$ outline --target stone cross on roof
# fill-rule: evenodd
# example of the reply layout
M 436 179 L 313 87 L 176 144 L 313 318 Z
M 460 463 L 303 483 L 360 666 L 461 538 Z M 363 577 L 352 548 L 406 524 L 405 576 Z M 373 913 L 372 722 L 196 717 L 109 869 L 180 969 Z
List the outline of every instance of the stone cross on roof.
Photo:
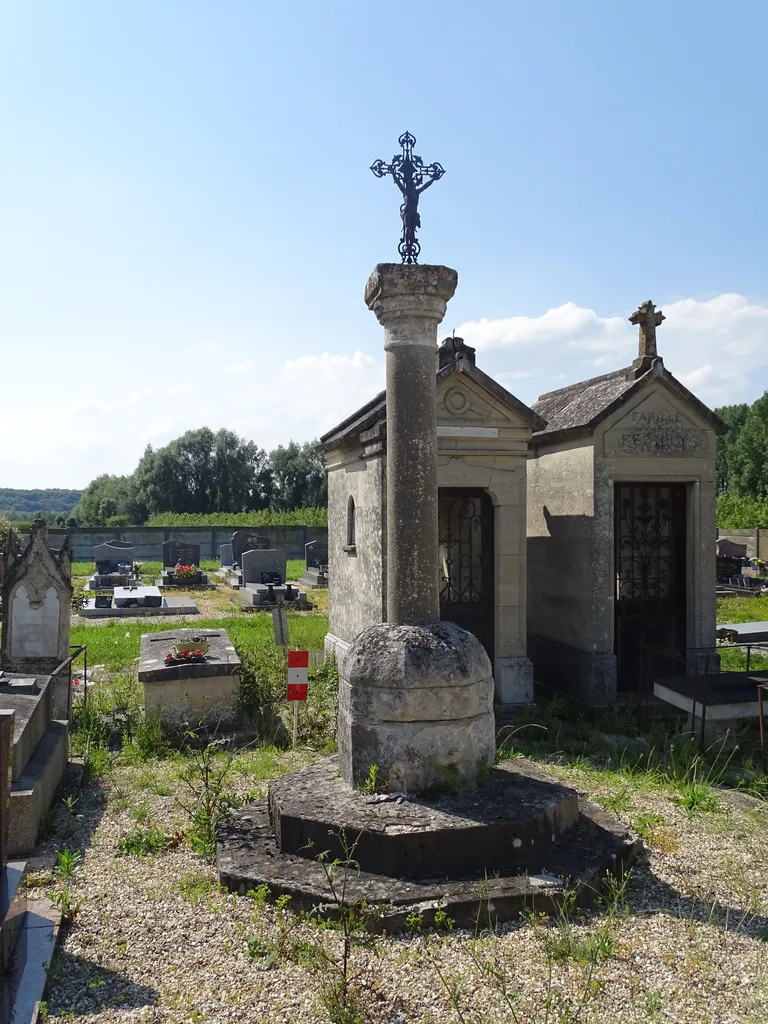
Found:
M 651 300 L 647 300 L 628 318 L 630 323 L 639 325 L 639 349 L 638 356 L 640 360 L 657 357 L 656 328 L 666 319 L 661 310 L 657 310 Z

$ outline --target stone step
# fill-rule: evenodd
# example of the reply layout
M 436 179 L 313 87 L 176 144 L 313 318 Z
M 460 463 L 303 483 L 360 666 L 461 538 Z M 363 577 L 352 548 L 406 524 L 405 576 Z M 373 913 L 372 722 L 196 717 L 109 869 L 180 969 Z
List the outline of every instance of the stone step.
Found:
M 21 775 L 12 782 L 9 816 L 9 856 L 20 856 L 31 852 L 35 846 L 41 819 L 50 806 L 57 787 L 66 769 L 68 758 L 68 723 L 61 721 L 51 721 Z
M 30 759 L 42 738 L 53 714 L 52 702 L 53 690 L 49 677 L 37 677 L 39 693 L 35 695 L 5 692 L 0 695 L 0 706 L 14 711 L 13 763 L 12 776 L 14 780 L 18 779 L 24 771 Z

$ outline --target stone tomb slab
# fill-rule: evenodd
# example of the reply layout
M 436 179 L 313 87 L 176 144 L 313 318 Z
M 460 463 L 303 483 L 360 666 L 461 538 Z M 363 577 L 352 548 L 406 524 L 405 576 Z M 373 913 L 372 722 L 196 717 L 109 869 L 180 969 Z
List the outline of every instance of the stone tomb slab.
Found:
M 444 910 L 462 927 L 475 928 L 479 917 L 496 922 L 514 919 L 526 909 L 552 913 L 567 888 L 575 888 L 580 906 L 592 903 L 608 873 L 620 877 L 642 851 L 642 842 L 607 812 L 550 779 L 537 767 L 518 760 L 495 769 L 512 773 L 526 787 L 533 783 L 532 793 L 548 781 L 565 800 L 568 817 L 573 814 L 573 799 L 577 802 L 576 820 L 568 830 L 523 861 L 523 842 L 516 848 L 512 837 L 509 863 L 496 868 L 483 867 L 446 874 L 434 868 L 419 876 L 385 874 L 380 864 L 366 862 L 348 872 L 345 881 L 347 899 L 352 902 L 365 900 L 380 911 L 371 917 L 374 929 L 392 932 L 404 929 L 409 913 L 422 914 L 425 926 L 434 925 L 436 912 Z M 329 849 L 334 838 L 326 832 L 312 851 L 284 852 L 279 848 L 270 815 L 271 795 L 235 813 L 222 829 L 216 855 L 219 881 L 232 891 L 242 893 L 263 884 L 268 886 L 272 896 L 291 895 L 293 908 L 309 910 L 332 902 L 324 867 L 316 856 Z M 484 831 L 476 832 L 471 846 L 461 842 L 461 833 L 483 827 L 479 821 L 464 816 L 470 805 L 454 818 L 442 804 L 445 828 L 427 829 L 426 843 L 432 844 L 438 834 L 446 847 L 456 843 L 480 863 L 485 863 Z M 407 818 L 428 814 L 422 803 L 387 801 L 374 804 L 375 798 L 359 794 L 355 828 L 369 812 L 369 820 L 396 837 L 397 822 L 383 818 L 379 809 L 391 802 Z M 325 805 L 330 792 L 324 789 L 316 793 L 314 819 L 319 821 L 321 808 L 329 810 L 329 829 L 341 816 Z M 499 827 L 498 814 L 490 813 L 487 829 Z M 335 773 L 335 758 L 319 763 Z M 360 841 L 351 856 L 360 861 Z M 408 824 L 404 836 L 415 835 Z M 450 853 L 440 854 L 444 865 Z M 474 795 L 482 803 L 482 789 Z M 280 781 L 288 785 L 295 775 Z M 344 822 L 350 835 L 350 822 Z
M 145 606 L 133 607 L 116 607 L 113 600 L 111 607 L 97 607 L 95 599 L 90 599 L 78 614 L 85 618 L 105 618 L 163 616 L 184 616 L 200 614 L 198 607 L 193 601 L 186 597 L 178 596 L 162 597 L 161 607 L 149 607 Z
M 138 678 L 143 685 L 146 711 L 158 714 L 166 731 L 177 732 L 188 727 L 209 726 L 236 727 L 240 721 L 239 690 L 237 679 L 240 667 L 240 660 L 225 630 L 198 630 L 187 628 L 142 635 L 141 639 Z M 165 658 L 178 643 L 192 649 L 202 640 L 210 647 L 202 662 L 167 664 Z

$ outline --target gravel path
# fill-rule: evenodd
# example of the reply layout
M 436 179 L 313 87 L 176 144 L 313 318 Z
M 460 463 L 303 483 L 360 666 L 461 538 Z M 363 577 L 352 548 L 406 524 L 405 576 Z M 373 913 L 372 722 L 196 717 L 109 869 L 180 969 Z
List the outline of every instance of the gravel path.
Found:
M 724 794 L 718 811 L 689 815 L 674 803 L 672 792 L 627 790 L 620 815 L 630 823 L 654 814 L 649 863 L 638 868 L 628 888 L 626 910 L 609 919 L 596 916 L 559 929 L 551 922 L 534 919 L 503 927 L 498 935 L 477 939 L 466 931 L 379 938 L 374 949 L 356 948 L 351 965 L 361 1008 L 358 1021 L 394 1024 L 461 1021 L 566 1024 L 612 1024 L 653 1021 L 698 1024 L 764 1024 L 768 1019 L 768 875 L 765 870 L 768 817 L 763 804 Z M 306 1024 L 329 1020 L 321 991 L 334 972 L 318 967 L 317 950 L 338 951 L 338 935 L 296 920 L 258 899 L 219 892 L 212 868 L 183 843 L 151 857 L 117 856 L 120 837 L 153 822 L 169 832 L 186 827 L 185 816 L 176 803 L 178 761 L 122 767 L 81 793 L 70 824 L 62 808 L 57 814 L 57 832 L 40 847 L 39 866 L 64 846 L 83 849 L 82 867 L 68 880 L 32 876 L 51 895 L 65 887 L 83 903 L 64 939 L 48 987 L 48 1021 L 107 1022 L 224 1022 Z M 233 787 L 241 793 L 263 791 L 265 777 L 307 763 L 310 753 L 272 754 L 256 751 L 240 756 Z M 563 964 L 551 957 L 556 939 L 577 953 L 586 939 L 601 940 L 602 955 L 593 965 L 565 955 Z M 597 797 L 611 795 L 604 785 L 564 768 L 558 773 Z

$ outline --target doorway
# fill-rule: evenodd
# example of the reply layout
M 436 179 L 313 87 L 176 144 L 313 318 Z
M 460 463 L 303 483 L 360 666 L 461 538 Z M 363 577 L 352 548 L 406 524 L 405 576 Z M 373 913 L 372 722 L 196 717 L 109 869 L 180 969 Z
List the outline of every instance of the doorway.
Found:
M 643 689 L 645 669 L 655 676 L 685 675 L 686 637 L 686 484 L 623 483 L 615 485 L 615 652 L 617 656 L 617 685 L 621 692 Z M 643 654 L 643 648 L 653 649 Z
M 482 490 L 440 488 L 438 492 L 440 619 L 451 621 L 476 636 L 487 652 L 492 664 L 494 655 L 494 512 L 490 496 Z

